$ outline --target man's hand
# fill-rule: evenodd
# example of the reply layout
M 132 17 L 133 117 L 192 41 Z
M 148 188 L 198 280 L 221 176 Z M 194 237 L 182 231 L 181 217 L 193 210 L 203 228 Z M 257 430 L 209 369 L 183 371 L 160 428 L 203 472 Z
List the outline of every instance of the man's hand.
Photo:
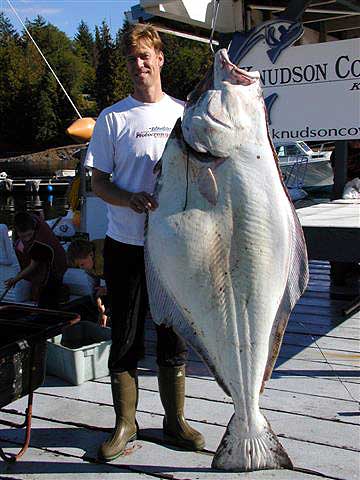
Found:
M 107 290 L 106 286 L 97 286 L 99 287 L 95 287 L 95 298 L 107 295 Z
M 149 193 L 145 192 L 132 193 L 129 200 L 129 207 L 138 213 L 144 213 L 150 210 L 155 210 L 158 206 L 156 200 Z
M 4 281 L 4 282 L 6 289 L 10 289 L 14 287 L 19 280 L 15 277 L 13 277 Z

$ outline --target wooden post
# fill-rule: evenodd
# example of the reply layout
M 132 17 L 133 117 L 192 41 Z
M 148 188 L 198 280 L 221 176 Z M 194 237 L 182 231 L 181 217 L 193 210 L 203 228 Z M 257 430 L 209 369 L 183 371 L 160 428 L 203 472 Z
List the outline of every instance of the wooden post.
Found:
M 334 183 L 332 195 L 331 199 L 335 200 L 343 197 L 342 196 L 343 191 L 347 178 L 347 168 L 348 146 L 348 142 L 345 140 L 335 142 L 335 152 L 334 175 Z
M 334 174 L 334 182 L 331 200 L 334 200 L 342 198 L 342 194 L 347 177 L 347 167 L 348 145 L 348 141 L 335 141 L 335 151 Z M 333 287 L 341 286 L 345 286 L 345 277 L 350 264 L 345 262 L 332 261 L 330 263 L 331 267 L 330 274 L 331 282 Z
M 87 151 L 87 147 L 81 150 L 80 155 L 80 163 L 81 161 L 80 170 L 80 187 L 79 191 L 80 199 L 80 213 L 81 211 L 80 220 L 80 231 L 85 233 L 86 229 L 85 209 L 86 195 L 86 168 L 84 165 L 85 160 Z

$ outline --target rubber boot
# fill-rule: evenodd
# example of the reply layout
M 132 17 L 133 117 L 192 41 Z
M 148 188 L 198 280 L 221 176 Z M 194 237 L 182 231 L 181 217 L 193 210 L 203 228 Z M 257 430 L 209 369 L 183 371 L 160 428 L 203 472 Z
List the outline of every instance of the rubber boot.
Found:
M 205 444 L 205 440 L 201 433 L 192 428 L 187 422 L 184 416 L 185 388 L 185 365 L 178 367 L 159 367 L 159 373 L 158 377 L 160 397 L 165 411 L 163 423 L 163 427 L 165 438 L 168 438 L 175 445 L 191 450 L 201 450 Z
M 111 374 L 111 382 L 113 402 L 116 418 L 116 423 L 113 431 L 111 435 L 100 447 L 98 453 L 98 459 L 105 461 L 112 461 L 123 453 L 128 442 L 135 440 L 137 436 L 137 426 L 135 418 L 138 394 L 137 377 L 135 370 Z

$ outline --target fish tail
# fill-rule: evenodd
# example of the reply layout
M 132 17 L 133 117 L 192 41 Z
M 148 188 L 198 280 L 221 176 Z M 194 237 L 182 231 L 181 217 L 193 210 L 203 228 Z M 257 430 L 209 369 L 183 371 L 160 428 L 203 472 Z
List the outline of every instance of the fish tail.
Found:
M 266 420 L 262 431 L 253 436 L 249 436 L 245 438 L 240 434 L 239 425 L 235 415 L 233 415 L 212 462 L 212 468 L 222 470 L 237 472 L 241 472 L 270 469 L 294 469 L 291 461 L 277 437 Z

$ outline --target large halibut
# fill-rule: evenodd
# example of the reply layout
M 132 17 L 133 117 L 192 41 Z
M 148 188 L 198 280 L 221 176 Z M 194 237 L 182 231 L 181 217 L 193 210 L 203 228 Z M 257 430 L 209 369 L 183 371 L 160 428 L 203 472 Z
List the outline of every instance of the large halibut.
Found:
M 278 354 L 289 315 L 294 305 L 305 289 L 308 279 L 307 255 L 302 229 L 281 179 L 272 144 L 268 135 L 265 109 L 258 74 L 242 71 L 229 61 L 226 50 L 220 50 L 215 57 L 213 72 L 190 96 L 182 122 L 176 125 L 164 151 L 156 191 L 159 207 L 149 214 L 145 246 L 147 277 L 151 311 L 155 322 L 170 325 L 193 346 L 204 360 L 225 392 L 233 398 L 234 412 L 213 460 L 213 468 L 236 471 L 293 467 L 290 460 L 259 408 L 259 398 L 264 380 L 269 379 Z

